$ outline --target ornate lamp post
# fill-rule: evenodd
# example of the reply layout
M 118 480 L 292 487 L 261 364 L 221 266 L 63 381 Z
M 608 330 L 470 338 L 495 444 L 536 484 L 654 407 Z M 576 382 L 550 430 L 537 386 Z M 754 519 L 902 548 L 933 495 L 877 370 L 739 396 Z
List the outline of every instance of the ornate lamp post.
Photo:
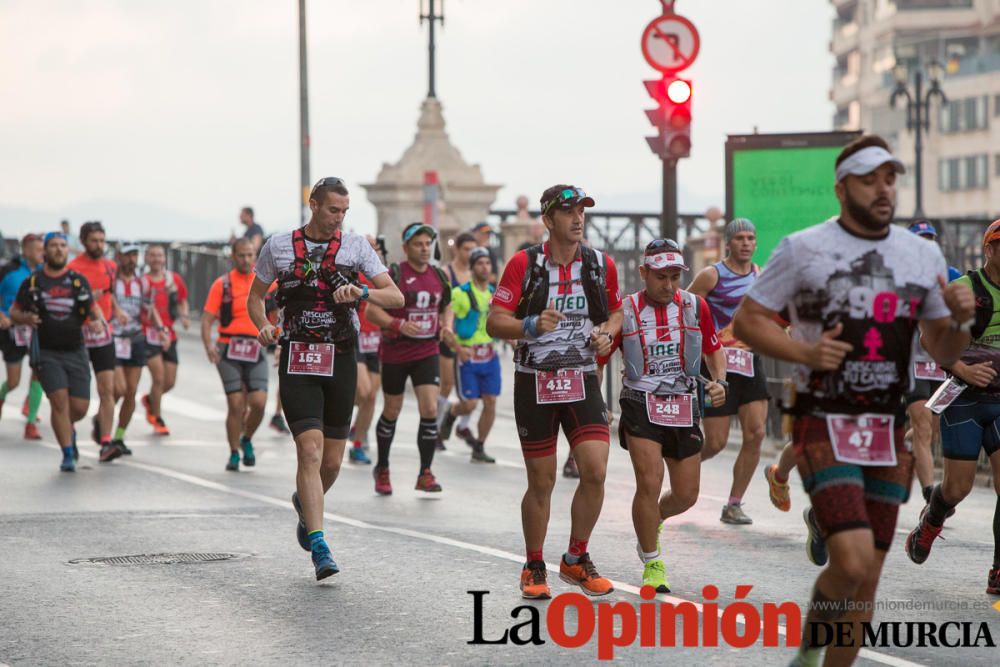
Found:
M 923 133 L 930 130 L 930 101 L 936 96 L 942 104 L 947 104 L 947 99 L 939 84 L 944 72 L 943 68 L 937 61 L 933 61 L 926 67 L 931 87 L 924 94 L 923 87 L 923 73 L 919 67 L 914 73 L 914 89 L 912 94 L 907 87 L 909 71 L 903 63 L 898 64 L 892 69 L 897 84 L 890 97 L 890 107 L 895 108 L 898 98 L 905 98 L 907 114 L 907 131 L 915 131 L 915 208 L 914 217 L 923 216 L 922 169 Z

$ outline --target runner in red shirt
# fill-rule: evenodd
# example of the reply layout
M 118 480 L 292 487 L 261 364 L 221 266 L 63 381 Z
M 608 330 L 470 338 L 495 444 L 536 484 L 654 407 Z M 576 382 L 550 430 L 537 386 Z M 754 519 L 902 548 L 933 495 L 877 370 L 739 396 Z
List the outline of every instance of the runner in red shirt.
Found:
M 556 445 L 560 424 L 568 439 L 581 476 L 573 502 L 569 547 L 560 564 L 560 578 L 580 586 L 589 595 L 605 595 L 613 590 L 611 582 L 597 573 L 586 548 L 602 507 L 609 446 L 609 427 L 596 371 L 596 356 L 607 356 L 622 322 L 622 304 L 615 265 L 610 257 L 583 244 L 585 207 L 594 206 L 594 200 L 577 187 L 558 184 L 546 190 L 541 197 L 542 220 L 550 234 L 548 242 L 516 253 L 506 266 L 494 296 L 486 330 L 490 335 L 520 342 L 515 352 L 514 404 L 515 418 L 527 472 L 528 487 L 521 505 L 527 557 L 521 576 L 522 595 L 527 598 L 550 598 L 542 549 L 545 539 L 556 472 Z
M 114 280 L 117 273 L 117 267 L 114 262 L 105 258 L 106 246 L 104 229 L 100 221 L 86 222 L 80 227 L 80 240 L 86 250 L 71 261 L 68 267 L 84 276 L 90 285 L 95 299 L 100 307 L 107 325 L 99 332 L 84 328 L 84 340 L 96 380 L 99 402 L 98 412 L 93 418 L 92 438 L 101 446 L 102 461 L 114 459 L 121 451 L 111 446 L 115 403 L 114 388 L 114 374 L 116 363 L 115 349 L 109 323 L 118 315 L 119 311 L 112 298 Z
M 153 427 L 157 435 L 170 435 L 162 417 L 161 398 L 175 386 L 178 366 L 177 335 L 174 329 L 175 321 L 179 321 L 186 330 L 190 327 L 189 315 L 188 292 L 185 282 L 177 272 L 166 270 L 166 254 L 163 245 L 153 244 L 146 248 L 145 257 L 146 271 L 143 276 L 143 285 L 160 317 L 164 329 L 162 333 L 169 338 L 169 345 L 161 345 L 160 333 L 148 327 L 146 332 L 148 365 L 152 381 L 150 392 L 141 398 L 146 412 L 146 419 Z

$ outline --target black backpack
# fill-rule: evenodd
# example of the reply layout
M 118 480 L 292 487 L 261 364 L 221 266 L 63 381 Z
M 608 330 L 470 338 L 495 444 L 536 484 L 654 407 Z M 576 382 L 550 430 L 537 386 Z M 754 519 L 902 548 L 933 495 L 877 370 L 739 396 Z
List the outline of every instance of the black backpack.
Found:
M 548 293 L 548 272 L 546 268 L 542 244 L 537 244 L 525 250 L 528 266 L 522 287 L 522 295 L 515 311 L 515 318 L 522 319 L 529 315 L 539 314 L 546 308 Z M 580 244 L 582 262 L 581 277 L 582 287 L 587 300 L 588 316 L 595 326 L 606 322 L 609 318 L 605 267 L 598 257 L 598 252 L 587 246 Z
M 970 331 L 973 340 L 979 339 L 985 332 L 995 312 L 993 298 L 989 290 L 984 283 L 979 270 L 971 270 L 966 273 L 971 282 L 976 304 L 974 323 Z

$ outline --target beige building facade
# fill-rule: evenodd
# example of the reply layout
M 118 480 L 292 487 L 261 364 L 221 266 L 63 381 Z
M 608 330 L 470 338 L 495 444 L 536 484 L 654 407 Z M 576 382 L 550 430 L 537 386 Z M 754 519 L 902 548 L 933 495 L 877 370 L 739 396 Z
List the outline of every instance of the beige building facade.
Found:
M 884 136 L 909 169 L 899 184 L 898 214 L 903 217 L 913 215 L 915 198 L 915 132 L 907 130 L 906 99 L 899 98 L 895 109 L 889 107 L 900 65 L 907 70 L 907 89 L 914 94 L 914 71 L 922 70 L 926 95 L 931 62 L 941 64 L 940 85 L 947 97 L 947 104 L 931 101 L 929 117 L 930 131 L 924 133 L 923 168 L 923 210 L 930 217 L 997 217 L 1000 213 L 1000 0 L 829 0 L 835 10 L 830 47 L 834 60 L 830 98 L 835 107 L 833 128 L 839 130 L 863 130 Z

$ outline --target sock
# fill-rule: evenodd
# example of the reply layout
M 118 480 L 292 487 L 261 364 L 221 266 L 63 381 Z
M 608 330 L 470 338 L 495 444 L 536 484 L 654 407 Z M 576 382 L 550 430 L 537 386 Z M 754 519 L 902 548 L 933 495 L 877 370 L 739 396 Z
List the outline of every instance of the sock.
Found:
M 788 476 L 782 473 L 779 469 L 775 468 L 774 478 L 779 484 L 784 484 L 788 483 Z
M 417 436 L 417 443 L 420 456 L 420 466 L 421 472 L 431 467 L 436 447 L 436 443 L 438 435 L 438 428 L 436 418 L 427 419 L 421 418 Z
M 543 561 L 543 549 L 535 550 L 530 550 L 530 549 L 526 551 L 527 562 L 538 561 Z
M 316 530 L 308 533 L 308 537 L 310 542 L 310 546 L 313 551 L 315 551 L 319 545 L 325 546 L 324 534 L 322 530 Z
M 9 392 L 9 388 L 8 384 L 5 380 L 0 386 L 0 401 L 5 401 L 6 397 Z
M 955 506 L 949 504 L 944 500 L 940 484 L 935 486 L 931 494 L 928 510 L 926 517 L 929 523 L 937 528 L 944 525 L 947 512 Z
M 994 549 L 994 562 L 993 564 L 995 568 L 1000 568 L 1000 495 L 997 498 L 993 521 Z
M 102 446 L 111 444 L 111 440 L 112 440 L 110 435 L 104 435 L 100 436 L 100 443 Z
M 362 447 L 362 443 L 360 440 L 357 440 L 353 441 L 352 445 L 354 449 L 361 449 Z
M 123 440 L 125 433 L 125 428 L 120 426 L 115 429 L 114 436 L 113 440 Z
M 564 557 L 565 561 L 569 564 L 576 564 L 587 551 L 588 544 L 589 540 L 581 540 L 571 536 L 567 552 Z
M 934 486 L 932 485 L 928 485 L 922 488 L 922 493 L 925 503 L 929 503 Z
M 728 504 L 732 506 L 737 506 L 741 505 L 741 497 L 735 496 L 730 496 L 729 499 Z
M 642 562 L 645 564 L 651 561 L 659 559 L 660 555 L 660 551 L 655 551 L 651 552 L 642 552 Z
M 460 429 L 469 429 L 471 418 L 471 413 L 468 413 L 461 416 L 458 421 L 457 426 Z
M 396 420 L 391 421 L 380 415 L 379 419 L 376 426 L 377 446 L 378 452 L 377 467 L 386 469 L 389 465 L 389 452 L 394 437 L 396 426 Z
M 29 407 L 28 422 L 33 423 L 37 417 L 42 401 L 44 393 L 41 383 L 37 380 L 33 380 L 30 384 L 28 396 Z

